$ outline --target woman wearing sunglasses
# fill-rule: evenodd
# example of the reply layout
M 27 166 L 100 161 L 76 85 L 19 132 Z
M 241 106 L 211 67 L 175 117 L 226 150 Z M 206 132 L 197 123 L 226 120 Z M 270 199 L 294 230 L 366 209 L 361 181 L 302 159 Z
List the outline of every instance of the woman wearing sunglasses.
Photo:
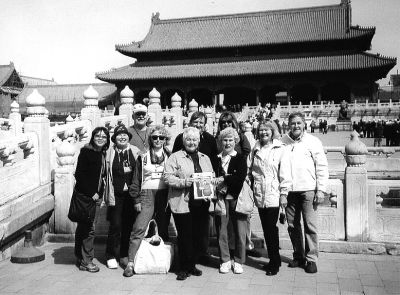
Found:
M 128 259 L 128 263 L 123 274 L 126 277 L 130 277 L 134 274 L 133 263 L 149 222 L 154 217 L 158 225 L 160 237 L 165 240 L 168 238 L 168 223 L 166 217 L 166 210 L 168 198 L 168 190 L 162 176 L 164 171 L 165 164 L 170 154 L 166 147 L 170 138 L 170 135 L 163 125 L 157 125 L 150 130 L 148 138 L 149 150 L 138 157 L 132 182 L 128 192 L 134 201 L 134 208 L 138 215 L 133 226 L 130 239 Z

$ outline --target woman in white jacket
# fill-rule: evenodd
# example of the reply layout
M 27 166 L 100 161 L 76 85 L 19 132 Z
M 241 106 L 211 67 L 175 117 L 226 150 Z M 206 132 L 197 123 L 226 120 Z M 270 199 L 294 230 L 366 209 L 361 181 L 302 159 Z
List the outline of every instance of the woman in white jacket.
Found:
M 279 213 L 279 202 L 280 194 L 287 194 L 286 190 L 282 185 L 282 177 L 285 177 L 284 173 L 281 173 L 280 168 L 281 159 L 283 154 L 283 143 L 279 140 L 280 136 L 277 126 L 273 121 L 264 121 L 259 124 L 257 130 L 258 140 L 248 158 L 249 177 L 253 185 L 253 189 L 256 205 L 258 209 L 270 261 L 266 267 L 266 275 L 271 276 L 277 274 L 281 265 L 281 260 L 279 252 L 279 234 L 277 224 Z

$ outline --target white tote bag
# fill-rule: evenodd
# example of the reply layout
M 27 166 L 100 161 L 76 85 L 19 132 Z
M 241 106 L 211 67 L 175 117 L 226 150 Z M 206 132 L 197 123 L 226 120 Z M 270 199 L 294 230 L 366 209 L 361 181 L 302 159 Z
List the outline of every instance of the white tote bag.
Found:
M 142 241 L 134 259 L 134 272 L 137 274 L 166 274 L 169 270 L 173 261 L 173 257 L 174 251 L 173 245 L 165 244 L 161 237 L 158 234 L 158 228 L 156 223 L 154 219 L 150 220 L 150 221 L 146 230 L 145 237 Z

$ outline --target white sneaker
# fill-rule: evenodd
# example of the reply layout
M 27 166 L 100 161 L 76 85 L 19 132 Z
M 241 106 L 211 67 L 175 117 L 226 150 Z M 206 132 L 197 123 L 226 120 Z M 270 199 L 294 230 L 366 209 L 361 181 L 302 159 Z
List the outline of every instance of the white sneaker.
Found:
M 115 258 L 107 260 L 107 267 L 110 269 L 116 269 L 118 268 L 118 264 Z
M 238 263 L 235 262 L 233 266 L 233 270 L 234 274 L 241 274 L 243 273 L 243 269 L 242 264 Z
M 225 262 L 220 265 L 219 272 L 223 274 L 229 273 L 231 269 L 231 261 L 226 261 L 228 262 Z

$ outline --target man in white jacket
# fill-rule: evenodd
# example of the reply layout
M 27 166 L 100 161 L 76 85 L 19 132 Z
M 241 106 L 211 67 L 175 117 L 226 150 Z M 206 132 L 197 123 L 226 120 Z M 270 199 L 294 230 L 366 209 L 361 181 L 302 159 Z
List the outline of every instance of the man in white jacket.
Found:
M 289 267 L 303 267 L 307 273 L 317 273 L 318 244 L 317 227 L 317 217 L 316 210 L 318 204 L 323 202 L 329 176 L 327 159 L 325 155 L 321 141 L 313 135 L 308 134 L 305 130 L 305 122 L 304 115 L 298 111 L 289 115 L 289 133 L 282 137 L 282 141 L 286 146 L 281 165 L 281 171 L 290 176 L 286 183 L 282 185 L 288 188 L 288 195 L 282 193 L 280 199 L 281 206 L 286 207 L 286 212 L 288 224 L 288 230 L 294 250 L 293 257 L 293 261 L 289 262 Z M 303 218 L 305 241 L 305 245 L 303 245 L 303 241 L 301 225 L 301 214 Z

